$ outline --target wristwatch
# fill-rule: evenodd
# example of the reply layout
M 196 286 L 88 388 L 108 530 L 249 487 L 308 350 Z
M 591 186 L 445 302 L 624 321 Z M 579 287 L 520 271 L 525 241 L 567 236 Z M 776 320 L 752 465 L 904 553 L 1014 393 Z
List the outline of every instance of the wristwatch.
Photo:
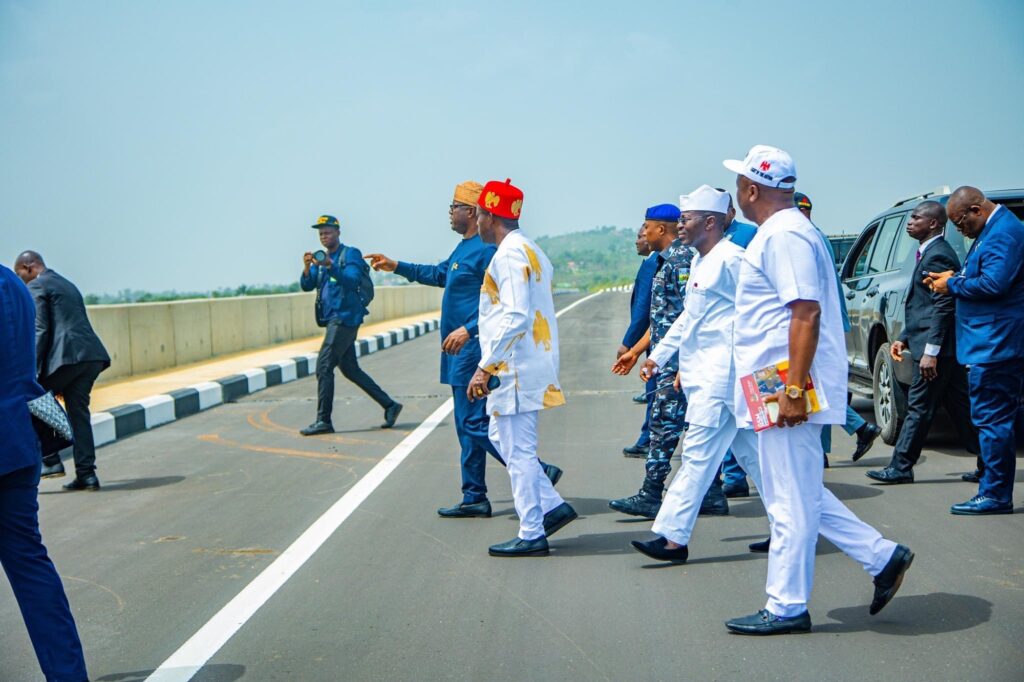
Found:
M 801 398 L 804 394 L 804 389 L 798 386 L 794 385 L 788 385 L 785 390 L 785 394 L 791 399 L 797 399 Z

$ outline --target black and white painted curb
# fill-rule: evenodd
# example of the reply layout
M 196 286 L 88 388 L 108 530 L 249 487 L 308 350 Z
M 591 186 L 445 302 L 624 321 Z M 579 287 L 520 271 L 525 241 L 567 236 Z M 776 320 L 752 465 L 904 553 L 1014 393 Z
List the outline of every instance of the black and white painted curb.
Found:
M 169 393 L 156 395 L 92 414 L 92 426 L 96 446 L 112 443 L 128 436 L 160 426 L 213 407 L 271 387 L 315 374 L 317 354 L 311 353 L 294 357 L 212 381 L 195 384 Z M 436 318 L 395 329 L 370 337 L 359 338 L 356 342 L 357 356 L 364 356 L 408 341 L 438 329 L 440 320 Z

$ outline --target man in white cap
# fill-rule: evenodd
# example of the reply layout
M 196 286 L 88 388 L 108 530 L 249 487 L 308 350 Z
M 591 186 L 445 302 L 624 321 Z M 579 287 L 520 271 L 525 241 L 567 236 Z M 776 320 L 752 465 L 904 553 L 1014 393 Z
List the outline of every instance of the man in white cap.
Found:
M 684 563 L 688 556 L 688 544 L 702 501 L 718 472 L 718 468 L 730 446 L 742 467 L 761 489 L 756 436 L 751 428 L 737 429 L 732 387 L 736 382 L 733 353 L 736 287 L 744 250 L 724 236 L 730 200 L 728 193 L 703 185 L 681 199 L 680 236 L 683 244 L 696 250 L 686 288 L 686 306 L 640 369 L 641 379 L 646 381 L 678 353 L 678 379 L 688 404 L 686 418 L 689 425 L 683 440 L 682 466 L 667 492 L 652 529 L 658 536 L 650 541 L 633 541 L 632 545 L 641 553 L 658 560 Z
M 893 598 L 914 558 L 909 548 L 885 539 L 875 529 L 861 521 L 824 486 L 820 438 L 822 425 L 844 423 L 847 385 L 847 357 L 833 264 L 816 229 L 794 205 L 793 192 L 797 173 L 791 156 L 778 148 L 758 145 L 741 161 L 724 161 L 725 168 L 737 173 L 737 202 L 745 217 L 758 225 L 757 233 L 745 251 L 737 288 L 734 356 L 737 377 L 789 359 L 787 387 L 768 400 L 779 403 L 777 425 L 757 433 L 763 486 L 759 487 L 771 522 L 766 607 L 755 614 L 727 621 L 726 627 L 734 633 L 763 635 L 810 631 L 811 623 L 807 605 L 812 591 L 816 541 L 820 531 L 873 576 L 875 587 L 869 613 L 875 615 Z M 811 375 L 827 403 L 826 409 L 809 415 L 805 389 Z M 750 424 L 750 415 L 737 385 L 737 417 L 742 427 Z

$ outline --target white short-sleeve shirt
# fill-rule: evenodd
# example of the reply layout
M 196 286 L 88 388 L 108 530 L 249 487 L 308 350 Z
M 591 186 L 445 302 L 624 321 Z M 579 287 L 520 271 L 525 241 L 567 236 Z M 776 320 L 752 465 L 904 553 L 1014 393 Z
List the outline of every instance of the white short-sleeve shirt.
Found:
M 845 422 L 848 369 L 844 334 L 833 263 L 821 238 L 810 221 L 795 207 L 775 214 L 759 227 L 755 236 L 745 251 L 736 295 L 735 364 L 737 377 L 745 376 L 760 368 L 788 359 L 788 349 L 791 312 L 787 305 L 798 300 L 817 301 L 821 309 L 819 340 L 811 368 L 812 375 L 827 399 L 829 409 L 809 416 L 810 423 L 841 424 Z M 737 380 L 736 395 L 737 422 L 742 426 L 750 424 L 750 417 Z

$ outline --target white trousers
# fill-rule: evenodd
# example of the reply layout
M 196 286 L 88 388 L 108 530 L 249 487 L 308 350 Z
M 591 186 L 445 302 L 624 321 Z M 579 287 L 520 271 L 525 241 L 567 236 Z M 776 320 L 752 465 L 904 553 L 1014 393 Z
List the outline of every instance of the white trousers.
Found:
M 565 502 L 556 491 L 540 465 L 537 453 L 537 436 L 538 410 L 519 414 L 490 417 L 489 436 L 506 465 L 510 478 L 515 508 L 520 520 L 519 538 L 526 540 L 536 539 L 545 535 L 543 524 L 544 515 Z
M 806 611 L 812 589 L 817 537 L 819 532 L 873 576 L 881 572 L 893 554 L 897 544 L 883 538 L 877 530 L 860 520 L 823 485 L 823 461 L 820 437 L 822 425 L 806 423 L 796 427 L 771 428 L 757 434 L 760 465 L 764 486 L 758 485 L 771 523 L 771 537 L 766 588 L 768 599 L 765 609 L 778 616 L 793 617 Z
M 688 545 L 696 522 L 702 501 L 727 451 L 731 449 L 741 467 L 753 480 L 759 492 L 762 487 L 756 436 L 752 429 L 738 429 L 734 415 L 727 409 L 722 409 L 718 426 L 713 427 L 690 424 L 684 436 L 682 451 L 682 464 L 667 492 L 652 529 L 657 534 L 680 545 Z

